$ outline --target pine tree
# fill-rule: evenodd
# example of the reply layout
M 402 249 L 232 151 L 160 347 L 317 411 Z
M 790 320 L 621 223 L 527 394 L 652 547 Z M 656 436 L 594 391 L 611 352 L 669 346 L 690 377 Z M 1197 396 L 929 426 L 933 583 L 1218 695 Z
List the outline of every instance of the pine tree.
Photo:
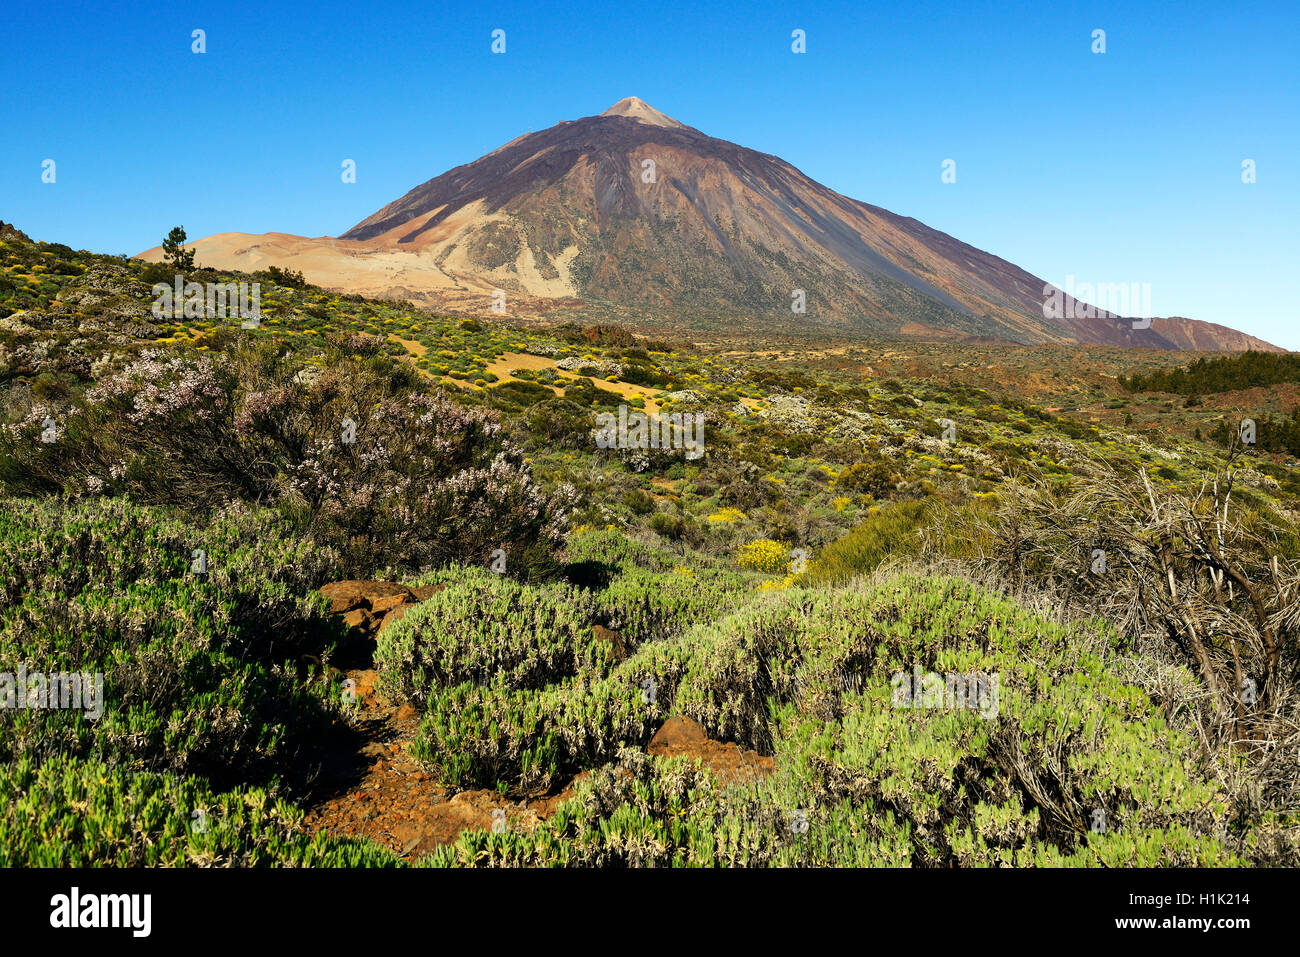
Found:
M 177 226 L 172 229 L 161 245 L 164 252 L 164 261 L 179 272 L 183 273 L 195 268 L 195 252 L 191 250 L 185 250 L 186 232 L 182 226 Z

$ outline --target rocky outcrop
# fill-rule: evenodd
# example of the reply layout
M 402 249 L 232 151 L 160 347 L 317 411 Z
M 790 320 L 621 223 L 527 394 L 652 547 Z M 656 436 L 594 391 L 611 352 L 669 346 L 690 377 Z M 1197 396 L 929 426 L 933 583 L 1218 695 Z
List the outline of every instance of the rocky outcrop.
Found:
M 582 374 L 605 377 L 610 376 L 621 377 L 623 370 L 622 364 L 606 359 L 592 359 L 574 356 L 570 356 L 559 360 L 556 364 L 557 368 Z
M 749 750 L 742 750 L 737 745 L 713 740 L 698 722 L 683 716 L 676 716 L 668 719 L 648 744 L 646 750 L 648 754 L 665 758 L 683 756 L 701 761 L 724 785 L 771 774 L 775 769 L 774 759 Z
M 355 636 L 365 639 L 373 639 L 388 625 L 402 617 L 408 609 L 446 587 L 445 585 L 422 586 L 408 586 L 386 581 L 344 580 L 323 586 L 319 591 L 331 604 L 330 612 L 338 615 Z
M 15 226 L 4 222 L 0 220 L 0 240 L 9 242 L 16 241 L 31 243 L 32 241 L 29 236 Z
M 614 662 L 622 662 L 628 658 L 631 650 L 625 640 L 619 632 L 600 625 L 595 625 L 593 629 L 594 637 L 598 640 L 610 646 Z
M 868 414 L 851 408 L 833 408 L 815 405 L 802 396 L 777 394 L 769 397 L 766 406 L 755 413 L 757 417 L 789 434 L 815 435 L 842 441 L 868 442 L 872 434 L 873 418 Z
M 50 311 L 56 313 L 77 313 L 86 317 L 78 327 L 83 332 L 102 331 L 120 333 L 134 339 L 155 339 L 163 334 L 161 328 L 152 322 L 152 297 L 150 288 L 135 279 L 130 269 L 116 263 L 96 262 L 83 274 L 62 290 L 57 301 L 51 305 Z

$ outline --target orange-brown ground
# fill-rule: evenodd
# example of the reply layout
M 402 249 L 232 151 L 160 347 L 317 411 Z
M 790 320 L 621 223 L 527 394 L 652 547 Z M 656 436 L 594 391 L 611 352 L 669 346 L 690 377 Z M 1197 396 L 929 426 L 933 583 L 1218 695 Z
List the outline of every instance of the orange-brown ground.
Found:
M 336 836 L 367 837 L 400 855 L 415 857 L 455 840 L 464 829 L 491 830 L 494 810 L 505 810 L 506 825 L 512 830 L 529 832 L 573 794 L 573 781 L 554 794 L 510 802 L 493 790 L 451 791 L 418 766 L 407 748 L 418 729 L 419 716 L 413 707 L 385 701 L 376 693 L 376 672 L 368 659 L 373 650 L 373 638 L 387 623 L 441 587 L 409 589 L 391 582 L 345 581 L 327 586 L 320 591 L 331 601 L 332 611 L 348 623 L 361 656 L 356 666 L 343 672 L 356 696 L 360 714 L 351 733 L 335 742 L 325 760 L 306 811 L 307 828 Z M 774 759 L 709 739 L 702 726 L 685 717 L 670 718 L 646 746 L 647 753 L 667 757 L 684 756 L 701 760 L 724 784 L 772 772 Z M 618 632 L 596 625 L 598 637 L 613 643 L 619 659 L 628 653 Z

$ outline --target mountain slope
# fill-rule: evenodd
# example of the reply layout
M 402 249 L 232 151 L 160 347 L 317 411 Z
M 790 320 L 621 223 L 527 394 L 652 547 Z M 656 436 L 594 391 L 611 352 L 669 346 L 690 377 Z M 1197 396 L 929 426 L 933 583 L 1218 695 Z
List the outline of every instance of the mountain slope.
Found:
M 1216 330 L 1187 331 L 1188 320 L 1165 320 L 1169 336 L 1108 314 L 1082 319 L 1044 317 L 1044 281 L 1007 262 L 916 221 L 838 194 L 779 158 L 711 137 L 630 96 L 603 113 L 519 137 L 483 157 L 421 184 L 336 238 L 223 234 L 196 243 L 200 260 L 229 269 L 275 264 L 301 270 L 320 285 L 486 311 L 494 289 L 506 290 L 508 301 L 574 299 L 672 315 L 759 316 L 874 333 L 938 330 L 945 336 L 992 338 L 1024 343 L 1070 342 L 1174 348 L 1195 340 L 1203 348 L 1220 348 Z M 806 311 L 791 311 L 801 289 Z

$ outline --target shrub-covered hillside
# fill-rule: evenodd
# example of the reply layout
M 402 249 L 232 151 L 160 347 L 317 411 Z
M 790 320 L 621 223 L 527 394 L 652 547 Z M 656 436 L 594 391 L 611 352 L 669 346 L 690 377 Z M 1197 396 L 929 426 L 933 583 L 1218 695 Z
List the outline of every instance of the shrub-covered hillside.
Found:
M 454 319 L 317 288 L 287 272 L 236 276 L 193 267 L 187 282 L 259 282 L 262 320 L 155 315 L 152 283 L 174 281 L 166 268 L 34 242 L 9 231 L 0 250 L 0 866 L 1244 866 L 1300 863 L 1299 484 L 1281 397 L 1242 391 L 1230 405 L 1183 405 L 1170 428 L 1142 391 L 1205 380 L 1206 367 L 1114 351 L 1109 379 L 1076 360 L 1080 396 L 1050 384 L 1060 353 L 1007 350 L 1025 387 L 1000 387 L 996 369 L 955 347 L 884 344 L 869 354 L 828 342 L 795 350 L 649 339 L 619 324 L 524 326 L 494 318 Z M 599 447 L 599 414 L 703 417 L 703 449 Z M 81 707 L 56 704 L 46 675 L 86 675 Z M 1242 444 L 1239 419 L 1256 423 L 1256 442 Z

